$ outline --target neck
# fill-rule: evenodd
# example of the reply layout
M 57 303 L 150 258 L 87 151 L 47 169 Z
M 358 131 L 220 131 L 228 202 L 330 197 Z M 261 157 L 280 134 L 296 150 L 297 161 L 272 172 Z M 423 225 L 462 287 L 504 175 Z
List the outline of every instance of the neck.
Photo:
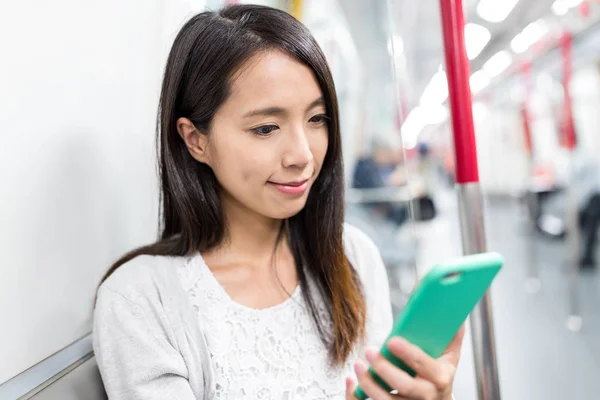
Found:
M 253 212 L 242 206 L 228 201 L 222 203 L 227 227 L 226 232 L 226 239 L 219 250 L 245 257 L 251 257 L 255 259 L 268 259 L 272 257 L 278 235 L 282 227 L 283 221 L 270 218 L 264 216 Z

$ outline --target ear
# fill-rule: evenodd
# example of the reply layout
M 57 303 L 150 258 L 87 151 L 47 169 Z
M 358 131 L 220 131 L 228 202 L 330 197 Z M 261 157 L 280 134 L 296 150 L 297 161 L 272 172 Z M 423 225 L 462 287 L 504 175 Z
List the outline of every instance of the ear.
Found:
M 176 123 L 178 133 L 185 143 L 188 150 L 194 159 L 205 164 L 209 164 L 209 160 L 207 148 L 208 144 L 208 136 L 204 133 L 200 132 L 188 118 L 179 118 Z

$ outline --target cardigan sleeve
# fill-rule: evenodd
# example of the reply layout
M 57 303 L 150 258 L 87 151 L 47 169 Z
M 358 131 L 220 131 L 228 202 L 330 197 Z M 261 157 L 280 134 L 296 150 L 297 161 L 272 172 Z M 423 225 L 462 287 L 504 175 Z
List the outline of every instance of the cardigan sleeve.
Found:
M 166 319 L 159 308 L 148 309 L 132 301 L 122 294 L 104 286 L 99 289 L 94 317 L 93 343 L 98 365 L 109 399 L 128 400 L 151 400 L 168 399 L 191 400 L 196 399 L 188 380 L 188 372 L 182 355 L 171 345 L 165 324 Z

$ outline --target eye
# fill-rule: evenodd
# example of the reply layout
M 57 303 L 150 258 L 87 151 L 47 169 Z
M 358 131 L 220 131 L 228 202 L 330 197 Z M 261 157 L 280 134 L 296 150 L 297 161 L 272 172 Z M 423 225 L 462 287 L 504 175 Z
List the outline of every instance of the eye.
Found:
M 267 136 L 269 135 L 274 131 L 278 129 L 278 126 L 274 125 L 266 125 L 255 128 L 254 127 L 251 131 L 260 136 Z
M 324 114 L 320 114 L 314 116 L 309 119 L 309 122 L 320 125 L 326 123 L 329 119 L 330 118 L 326 115 Z

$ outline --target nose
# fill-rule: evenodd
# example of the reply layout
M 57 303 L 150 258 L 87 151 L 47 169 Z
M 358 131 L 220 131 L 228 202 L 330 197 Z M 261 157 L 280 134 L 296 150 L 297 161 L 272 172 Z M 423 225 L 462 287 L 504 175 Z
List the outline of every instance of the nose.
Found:
M 297 128 L 292 131 L 286 141 L 285 150 L 282 161 L 284 167 L 289 168 L 294 167 L 303 168 L 313 161 L 313 154 L 311 150 L 310 143 L 305 131 L 301 128 Z

